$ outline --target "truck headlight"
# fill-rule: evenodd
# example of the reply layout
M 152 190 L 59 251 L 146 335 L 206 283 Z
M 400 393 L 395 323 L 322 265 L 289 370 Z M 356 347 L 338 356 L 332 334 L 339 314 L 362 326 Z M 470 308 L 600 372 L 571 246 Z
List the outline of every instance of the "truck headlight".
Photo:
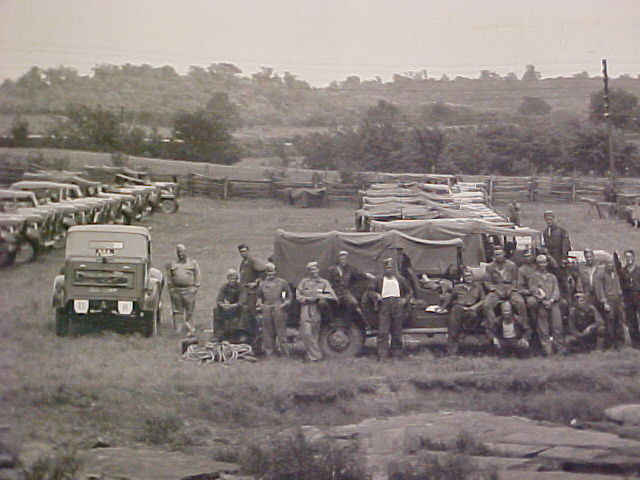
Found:
M 117 305 L 118 313 L 122 315 L 130 315 L 133 311 L 133 301 L 118 301 Z
M 88 313 L 89 309 L 89 300 L 83 299 L 75 299 L 74 302 L 74 310 L 75 312 L 80 314 L 84 314 Z

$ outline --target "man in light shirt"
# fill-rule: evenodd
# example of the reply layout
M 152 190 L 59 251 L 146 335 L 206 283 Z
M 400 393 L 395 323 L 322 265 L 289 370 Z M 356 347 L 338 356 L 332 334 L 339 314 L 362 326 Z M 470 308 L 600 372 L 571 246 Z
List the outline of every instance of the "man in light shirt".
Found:
M 187 257 L 186 247 L 182 244 L 178 244 L 176 248 L 177 261 L 167 265 L 167 282 L 170 294 L 172 308 L 173 326 L 179 334 L 182 330 L 182 325 L 180 321 L 180 316 L 190 335 L 196 331 L 191 323 L 196 301 L 196 294 L 200 286 L 200 272 L 199 267 L 196 261 Z
M 512 307 L 509 302 L 503 302 L 500 307 L 501 314 L 498 318 L 494 328 L 487 332 L 497 350 L 503 355 L 508 355 L 515 354 L 520 357 L 525 355 L 529 352 L 530 344 L 529 344 L 532 332 L 527 318 L 523 318 L 513 313 Z
M 411 296 L 411 289 L 407 280 L 401 276 L 394 273 L 392 257 L 383 261 L 383 276 L 375 279 L 373 287 L 374 296 L 379 304 L 377 346 L 378 360 L 386 360 L 391 355 L 400 357 L 402 353 L 402 338 L 401 334 L 405 313 L 405 307 Z
M 558 353 L 564 354 L 566 351 L 564 339 L 564 331 L 559 304 L 560 298 L 560 291 L 556 277 L 554 274 L 548 271 L 548 259 L 546 255 L 538 255 L 536 262 L 539 270 L 530 277 L 528 288 L 536 302 L 536 327 L 539 339 L 545 355 L 552 355 L 554 345 Z
M 640 269 L 635 263 L 635 254 L 633 250 L 629 249 L 624 251 L 623 255 L 625 264 L 620 271 L 620 280 L 623 296 L 626 320 L 630 333 L 631 339 L 636 347 L 640 346 L 640 336 L 639 327 L 640 321 L 638 317 L 640 306 Z
M 584 249 L 583 252 L 585 260 L 585 264 L 578 266 L 578 276 L 577 280 L 576 291 L 584 294 L 584 300 L 587 302 L 592 302 L 595 300 L 593 292 L 593 280 L 598 266 L 595 263 L 595 259 L 594 252 L 590 249 Z
M 613 260 L 608 260 L 604 268 L 597 271 L 594 277 L 594 292 L 596 300 L 604 313 L 606 336 L 611 347 L 619 348 L 623 344 L 630 345 L 629 331 L 626 322 L 623 297 L 623 293 Z

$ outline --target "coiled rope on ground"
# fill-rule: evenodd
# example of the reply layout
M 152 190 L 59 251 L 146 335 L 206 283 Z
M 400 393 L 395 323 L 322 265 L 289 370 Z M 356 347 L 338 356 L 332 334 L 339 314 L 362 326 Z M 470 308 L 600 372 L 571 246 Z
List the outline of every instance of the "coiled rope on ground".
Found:
M 238 360 L 256 361 L 251 345 L 244 343 L 234 344 L 224 341 L 222 342 L 206 342 L 202 345 L 196 344 L 189 345 L 182 357 L 184 360 L 197 361 L 204 363 L 213 363 L 217 362 L 222 363 Z

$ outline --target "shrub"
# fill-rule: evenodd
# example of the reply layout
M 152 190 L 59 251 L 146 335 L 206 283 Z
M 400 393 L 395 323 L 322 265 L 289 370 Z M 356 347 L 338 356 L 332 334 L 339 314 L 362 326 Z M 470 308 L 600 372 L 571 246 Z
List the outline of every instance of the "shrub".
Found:
M 25 469 L 25 480 L 66 480 L 74 478 L 81 465 L 81 461 L 76 455 L 75 450 L 64 450 L 50 456 L 44 456 L 37 459 L 31 467 Z
M 259 480 L 363 480 L 368 478 L 356 451 L 339 448 L 327 439 L 311 443 L 306 440 L 301 430 L 297 430 L 294 435 L 283 435 L 265 444 L 254 443 L 248 446 L 241 456 L 241 462 L 247 473 L 254 474 Z
M 406 462 L 391 464 L 389 470 L 389 480 L 422 480 L 426 479 L 433 480 L 497 480 L 498 476 L 496 470 L 483 470 L 469 456 L 461 454 L 448 454 L 440 456 L 430 455 L 421 455 L 415 462 Z

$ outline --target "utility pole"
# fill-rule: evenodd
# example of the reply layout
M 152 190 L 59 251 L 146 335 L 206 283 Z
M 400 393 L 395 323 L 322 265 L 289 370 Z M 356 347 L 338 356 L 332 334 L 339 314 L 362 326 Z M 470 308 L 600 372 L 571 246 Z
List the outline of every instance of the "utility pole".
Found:
M 607 139 L 607 154 L 609 162 L 610 178 L 610 184 L 611 192 L 614 192 L 614 186 L 615 172 L 612 138 L 612 127 L 609 95 L 608 80 L 607 59 L 602 59 L 602 68 L 604 87 L 604 94 L 603 98 L 604 108 L 604 117 L 606 125 Z

